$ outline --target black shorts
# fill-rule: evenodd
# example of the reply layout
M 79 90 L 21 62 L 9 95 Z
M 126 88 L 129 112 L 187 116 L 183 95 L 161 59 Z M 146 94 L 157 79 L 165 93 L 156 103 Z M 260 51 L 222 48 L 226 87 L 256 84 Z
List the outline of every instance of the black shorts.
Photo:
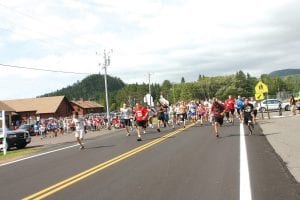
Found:
M 248 123 L 253 121 L 253 117 L 251 116 L 244 116 L 244 124 L 248 125 Z
M 148 121 L 136 121 L 136 125 L 140 127 L 146 128 L 147 122 Z
M 158 120 L 160 120 L 164 121 L 165 120 L 164 115 L 164 113 L 159 113 L 158 118 Z
M 181 113 L 183 114 L 178 114 L 179 119 L 182 121 L 186 120 L 187 118 L 187 113 Z
M 257 115 L 258 111 L 256 110 L 253 111 L 254 117 L 258 116 Z
M 223 125 L 223 117 L 214 117 L 215 122 L 220 123 L 218 124 Z
M 229 116 L 229 112 L 225 112 L 225 116 L 228 120 Z
M 124 124 L 126 126 L 131 126 L 131 120 L 129 119 L 122 119 L 122 124 Z
M 233 115 L 235 111 L 235 109 L 230 109 L 231 114 Z

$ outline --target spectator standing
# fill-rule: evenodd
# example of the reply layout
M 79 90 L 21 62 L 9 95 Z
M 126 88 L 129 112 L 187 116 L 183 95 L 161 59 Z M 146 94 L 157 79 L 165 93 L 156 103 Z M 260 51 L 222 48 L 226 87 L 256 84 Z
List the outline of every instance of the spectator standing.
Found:
M 296 101 L 293 95 L 291 95 L 290 100 L 290 107 L 292 114 L 292 115 L 296 115 Z

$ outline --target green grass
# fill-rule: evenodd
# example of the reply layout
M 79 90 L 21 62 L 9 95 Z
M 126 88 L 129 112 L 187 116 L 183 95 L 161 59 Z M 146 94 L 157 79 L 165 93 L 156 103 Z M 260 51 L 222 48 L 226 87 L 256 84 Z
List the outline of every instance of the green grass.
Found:
M 30 154 L 38 151 L 39 149 L 38 147 L 34 147 L 34 148 L 15 149 L 7 151 L 7 153 L 4 157 L 2 150 L 0 153 L 0 161 L 11 160 L 19 158 Z

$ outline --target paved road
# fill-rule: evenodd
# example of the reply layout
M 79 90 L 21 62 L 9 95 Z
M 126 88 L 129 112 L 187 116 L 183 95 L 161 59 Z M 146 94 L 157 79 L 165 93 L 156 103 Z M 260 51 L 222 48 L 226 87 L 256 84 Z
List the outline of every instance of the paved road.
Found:
M 147 134 L 143 136 L 143 142 L 137 142 L 135 136 L 126 137 L 124 132 L 103 135 L 85 141 L 87 149 L 82 151 L 75 147 L 5 166 L 0 167 L 0 199 L 22 199 L 43 190 L 45 190 L 32 198 L 59 199 L 129 199 L 134 200 L 147 199 L 163 200 L 170 199 L 174 200 L 225 199 L 231 200 L 240 199 L 246 199 L 247 194 L 240 194 L 240 185 L 246 183 L 239 177 L 242 172 L 240 168 L 240 126 L 237 122 L 235 126 L 223 126 L 221 138 L 214 137 L 211 126 L 201 126 L 197 125 L 175 132 L 171 129 L 166 129 L 159 133 L 150 129 Z M 266 139 L 261 133 L 261 129 L 257 125 L 254 136 L 246 136 L 247 155 L 249 163 L 250 189 L 253 200 L 291 200 L 300 199 L 300 186 L 293 178 Z

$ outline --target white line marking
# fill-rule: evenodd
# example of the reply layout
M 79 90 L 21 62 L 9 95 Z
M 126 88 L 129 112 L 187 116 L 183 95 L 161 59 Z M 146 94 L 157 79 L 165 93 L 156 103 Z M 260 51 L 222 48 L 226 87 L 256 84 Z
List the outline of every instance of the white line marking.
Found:
M 247 152 L 245 138 L 245 136 L 244 127 L 242 123 L 240 125 L 240 200 L 252 200 L 251 187 L 250 183 L 249 170 Z
M 13 161 L 7 163 L 1 164 L 0 163 L 0 167 L 1 167 L 13 164 L 19 162 L 30 159 L 46 155 L 52 153 L 60 151 L 71 148 L 78 146 L 80 144 L 76 144 L 74 145 L 73 145 L 66 147 L 54 150 L 39 154 L 27 157 Z

